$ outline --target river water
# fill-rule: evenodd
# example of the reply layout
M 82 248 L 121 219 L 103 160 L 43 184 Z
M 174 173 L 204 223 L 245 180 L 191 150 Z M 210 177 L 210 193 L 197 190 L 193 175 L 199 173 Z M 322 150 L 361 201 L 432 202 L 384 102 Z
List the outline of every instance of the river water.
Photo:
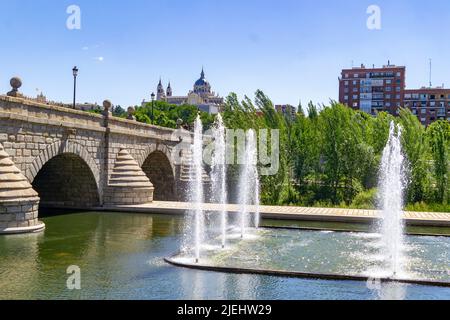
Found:
M 44 233 L 0 237 L 0 299 L 218 299 L 410 299 L 450 299 L 450 288 L 445 288 L 411 285 L 385 285 L 381 288 L 363 282 L 349 281 L 332 281 L 271 277 L 273 276 L 227 274 L 192 270 L 174 267 L 165 263 L 162 259 L 178 251 L 182 239 L 183 221 L 181 217 L 175 216 L 87 212 L 47 217 L 42 219 L 47 227 Z M 66 272 L 69 266 L 78 266 L 81 271 L 81 290 L 68 290 L 66 283 L 69 276 Z

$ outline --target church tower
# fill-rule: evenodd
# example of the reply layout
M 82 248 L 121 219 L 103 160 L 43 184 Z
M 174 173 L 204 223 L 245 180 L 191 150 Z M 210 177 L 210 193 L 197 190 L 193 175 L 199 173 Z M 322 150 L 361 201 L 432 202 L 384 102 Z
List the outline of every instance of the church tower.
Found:
M 162 84 L 161 80 L 160 78 L 159 83 L 157 87 L 157 99 L 158 101 L 162 101 L 165 100 L 166 96 L 163 85 Z
M 211 86 L 207 80 L 206 81 L 204 69 L 202 68 L 200 79 L 197 80 L 194 85 L 194 93 L 195 93 L 201 96 L 204 96 L 212 93 L 211 90 Z
M 166 91 L 167 97 L 172 97 L 172 90 L 170 82 L 170 80 Z

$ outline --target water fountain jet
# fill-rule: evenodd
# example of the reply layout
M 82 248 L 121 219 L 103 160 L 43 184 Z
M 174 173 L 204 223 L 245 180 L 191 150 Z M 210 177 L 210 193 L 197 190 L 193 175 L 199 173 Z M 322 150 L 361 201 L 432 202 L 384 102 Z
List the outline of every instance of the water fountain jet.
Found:
M 255 227 L 258 227 L 259 223 L 259 181 L 257 167 L 257 143 L 255 130 L 251 130 L 247 131 L 246 138 L 245 156 L 244 163 L 241 170 L 240 177 L 239 188 L 240 194 L 239 199 L 240 207 L 240 218 L 241 238 L 244 238 L 246 228 L 248 223 L 249 205 L 253 204 L 257 208 L 255 211 Z
M 221 115 L 219 113 L 213 128 L 214 148 L 214 152 L 212 162 L 212 194 L 216 203 L 221 204 L 220 222 L 221 234 L 221 243 L 223 249 L 226 245 L 227 211 L 227 194 L 226 177 L 227 173 L 226 166 L 226 151 L 225 128 Z
M 405 159 L 402 152 L 401 142 L 402 128 L 398 125 L 396 126 L 394 122 L 391 122 L 390 127 L 389 139 L 382 155 L 379 182 L 379 197 L 382 214 L 382 222 L 381 229 L 384 254 L 388 264 L 388 271 L 394 279 L 402 272 L 402 263 L 403 237 L 404 230 L 403 217 L 403 196 L 406 185 Z
M 190 192 L 191 202 L 193 202 L 195 207 L 194 212 L 194 240 L 195 260 L 197 264 L 200 258 L 201 250 L 201 245 L 203 241 L 204 233 L 204 218 L 203 205 L 204 201 L 203 178 L 203 128 L 200 116 L 198 116 L 195 122 L 194 129 L 194 142 L 192 148 L 192 166 L 190 184 Z

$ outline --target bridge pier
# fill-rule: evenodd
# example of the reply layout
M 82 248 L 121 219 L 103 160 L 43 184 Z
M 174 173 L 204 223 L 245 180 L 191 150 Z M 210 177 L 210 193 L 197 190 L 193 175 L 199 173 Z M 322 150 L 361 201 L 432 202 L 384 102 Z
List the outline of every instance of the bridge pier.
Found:
M 36 232 L 44 229 L 45 225 L 38 220 L 39 197 L 23 174 L 15 165 L 3 148 L 2 144 L 0 144 L 0 234 L 10 234 L 30 232 Z
M 116 160 L 111 177 L 109 182 L 108 191 L 104 196 L 104 205 L 138 205 L 153 202 L 153 196 L 154 188 L 152 183 L 133 158 L 124 148 L 121 148 Z

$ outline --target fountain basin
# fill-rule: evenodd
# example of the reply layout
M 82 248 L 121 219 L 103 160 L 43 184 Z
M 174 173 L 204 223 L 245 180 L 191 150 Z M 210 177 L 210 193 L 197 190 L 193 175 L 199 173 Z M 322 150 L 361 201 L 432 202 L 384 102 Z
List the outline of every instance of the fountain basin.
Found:
M 404 258 L 403 264 L 405 272 L 393 278 L 386 270 L 387 259 L 382 256 L 382 243 L 380 234 L 372 233 L 339 232 L 325 231 L 307 231 L 303 230 L 262 228 L 258 230 L 252 230 L 249 240 L 240 241 L 231 236 L 228 240 L 229 246 L 223 250 L 207 250 L 206 246 L 211 248 L 211 242 L 202 249 L 202 258 L 198 263 L 188 255 L 181 253 L 165 259 L 167 263 L 180 267 L 210 271 L 240 274 L 253 274 L 295 278 L 304 278 L 328 280 L 393 282 L 432 286 L 450 287 L 450 237 L 427 237 L 411 236 L 405 237 Z

